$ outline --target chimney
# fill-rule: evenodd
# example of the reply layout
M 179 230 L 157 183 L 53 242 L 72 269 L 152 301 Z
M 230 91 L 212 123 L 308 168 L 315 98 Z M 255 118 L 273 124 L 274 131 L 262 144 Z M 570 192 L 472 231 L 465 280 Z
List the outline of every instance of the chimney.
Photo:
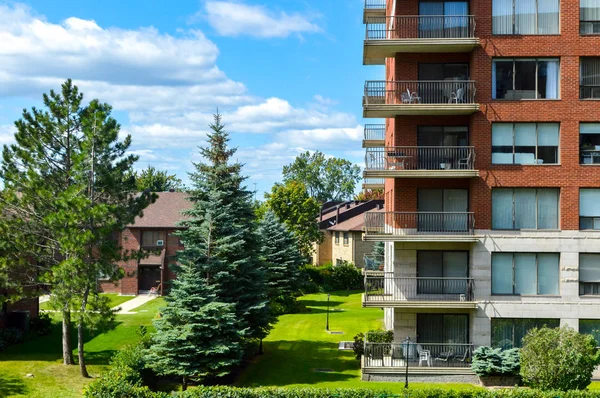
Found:
M 349 209 L 351 204 L 350 202 L 347 202 L 345 206 L 347 208 L 345 209 Z
M 174 188 L 170 188 L 168 192 L 175 192 L 175 189 Z

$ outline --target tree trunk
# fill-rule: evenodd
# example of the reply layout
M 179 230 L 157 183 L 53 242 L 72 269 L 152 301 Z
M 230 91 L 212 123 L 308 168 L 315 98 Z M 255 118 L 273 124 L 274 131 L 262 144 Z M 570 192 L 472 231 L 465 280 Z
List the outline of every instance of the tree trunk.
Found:
M 80 318 L 77 329 L 78 329 L 78 356 L 80 371 L 81 375 L 86 378 L 90 377 L 87 371 L 84 355 L 84 327 L 83 320 Z
M 264 351 L 263 353 L 263 339 L 260 339 L 259 346 L 258 355 L 263 355 Z
M 63 360 L 63 365 L 74 365 L 74 360 L 72 352 L 71 339 L 71 318 L 69 310 L 63 310 L 62 315 L 62 338 Z
M 182 391 L 186 391 L 188 386 L 188 383 L 187 376 L 183 376 L 182 381 Z

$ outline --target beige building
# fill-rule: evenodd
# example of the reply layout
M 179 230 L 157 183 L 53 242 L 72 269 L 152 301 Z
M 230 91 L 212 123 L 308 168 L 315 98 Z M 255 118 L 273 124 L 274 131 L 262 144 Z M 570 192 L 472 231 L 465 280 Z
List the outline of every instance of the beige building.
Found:
M 319 245 L 315 245 L 315 251 L 313 257 L 313 265 L 323 265 L 329 263 L 336 265 L 346 262 L 352 263 L 360 268 L 364 268 L 364 256 L 372 253 L 375 242 L 363 240 L 364 212 L 382 210 L 384 201 L 374 201 L 329 202 L 323 205 L 319 222 L 321 230 L 324 234 L 324 241 Z

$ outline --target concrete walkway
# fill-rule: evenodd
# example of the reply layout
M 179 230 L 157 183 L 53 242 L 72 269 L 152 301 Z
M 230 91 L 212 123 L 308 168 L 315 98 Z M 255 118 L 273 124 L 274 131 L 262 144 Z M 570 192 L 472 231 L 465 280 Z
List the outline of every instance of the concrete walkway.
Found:
M 134 309 L 158 297 L 156 294 L 139 294 L 134 298 L 123 303 L 113 308 L 114 311 L 119 308 L 121 309 L 115 313 L 117 314 L 134 314 L 138 312 L 131 311 Z

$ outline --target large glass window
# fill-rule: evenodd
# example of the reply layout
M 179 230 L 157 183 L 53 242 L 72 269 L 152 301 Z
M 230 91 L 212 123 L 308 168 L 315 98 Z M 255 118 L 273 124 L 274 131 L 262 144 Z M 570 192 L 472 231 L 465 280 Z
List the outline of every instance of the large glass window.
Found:
M 521 295 L 559 295 L 559 254 L 555 253 L 492 253 L 492 294 Z
M 492 164 L 558 164 L 559 133 L 559 123 L 494 123 L 492 126 Z
M 600 99 L 600 57 L 580 57 L 580 99 Z
M 559 211 L 559 190 L 552 188 L 542 188 L 538 189 L 532 188 L 494 188 L 492 191 L 492 229 L 499 229 L 519 230 L 524 229 L 558 229 Z
M 580 123 L 580 164 L 600 164 L 600 123 Z
M 419 21 L 419 37 L 424 38 L 454 38 L 467 37 L 469 33 L 468 1 L 457 1 L 423 0 L 419 2 L 419 14 L 421 17 Z
M 591 320 L 579 319 L 579 332 L 582 334 L 587 334 L 592 335 L 595 339 L 598 347 L 600 344 L 600 320 L 595 319 Z
M 469 319 L 468 315 L 436 314 L 417 314 L 417 342 L 422 343 L 442 343 L 467 344 L 469 341 Z
M 464 189 L 419 189 L 417 193 L 418 213 L 418 228 L 420 232 L 463 232 L 469 230 L 468 201 L 468 190 Z
M 502 35 L 536 35 L 559 34 L 559 17 L 560 11 L 559 0 L 493 0 L 492 5 L 492 10 L 493 34 Z
M 600 189 L 582 189 L 580 191 L 580 204 L 579 208 L 580 222 L 580 230 L 600 230 Z
M 580 34 L 600 34 L 600 0 L 580 0 Z
M 143 231 L 142 234 L 142 247 L 149 248 L 154 247 L 158 247 L 158 241 L 163 241 L 164 243 L 164 231 Z
M 523 99 L 559 99 L 559 59 L 533 59 L 517 58 L 515 59 L 495 59 L 492 63 L 492 99 L 520 100 Z
M 468 262 L 468 252 L 462 251 L 417 251 L 417 278 L 428 278 L 418 280 L 417 289 L 418 294 L 467 294 Z
M 579 257 L 579 283 L 580 295 L 600 295 L 600 254 L 594 254 L 582 253 Z
M 543 327 L 556 328 L 560 326 L 560 319 L 554 319 L 509 318 L 491 318 L 492 336 L 492 346 L 504 349 L 519 348 L 522 346 L 522 340 L 529 330 Z

